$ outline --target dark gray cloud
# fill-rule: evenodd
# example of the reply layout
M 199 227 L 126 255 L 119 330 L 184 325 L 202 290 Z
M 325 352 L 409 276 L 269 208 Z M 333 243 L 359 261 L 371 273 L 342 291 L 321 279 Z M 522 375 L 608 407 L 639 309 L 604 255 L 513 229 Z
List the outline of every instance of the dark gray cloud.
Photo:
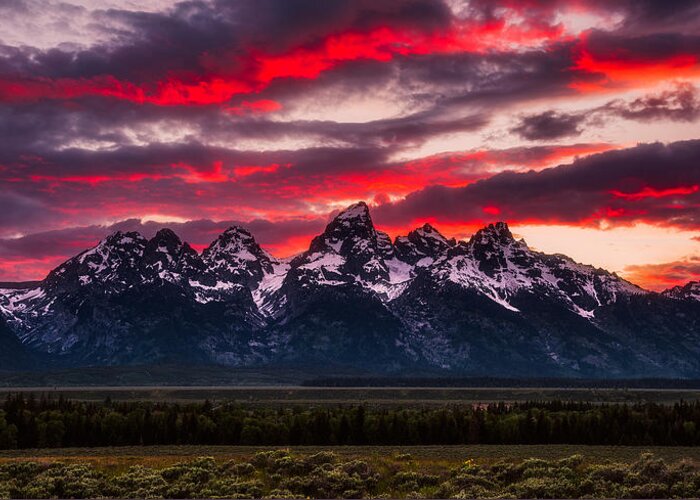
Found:
M 515 133 L 528 140 L 551 140 L 565 137 L 578 136 L 582 131 L 580 127 L 586 116 L 574 114 L 560 113 L 552 111 L 547 111 L 539 114 L 524 116 L 516 127 L 512 128 L 511 132 Z
M 408 196 L 402 201 L 378 207 L 374 218 L 381 222 L 399 223 L 431 217 L 451 221 L 467 221 L 484 220 L 483 206 L 496 206 L 500 211 L 499 217 L 512 221 L 521 220 L 578 224 L 584 223 L 595 224 L 605 220 L 614 223 L 628 223 L 640 220 L 695 229 L 700 228 L 700 211 L 697 207 L 700 202 L 700 141 L 687 141 L 663 145 L 658 143 L 642 145 L 633 148 L 602 153 L 578 160 L 571 165 L 556 167 L 537 172 L 516 173 L 509 171 L 461 188 L 450 188 L 442 186 L 429 187 Z
M 72 12 L 100 36 L 84 46 L 60 43 L 61 30 L 56 28 L 57 44 L 52 49 L 0 45 L 0 235 L 78 226 L 150 213 L 175 217 L 225 219 L 250 211 L 285 218 L 359 195 L 388 199 L 383 187 L 408 171 L 427 186 L 434 178 L 393 159 L 434 139 L 467 132 L 483 134 L 492 117 L 504 113 L 514 116 L 513 131 L 525 139 L 540 141 L 576 136 L 582 129 L 620 118 L 643 121 L 662 119 L 692 122 L 698 118 L 697 90 L 687 85 L 634 100 L 617 100 L 579 114 L 556 110 L 520 115 L 532 103 L 580 95 L 580 84 L 614 89 L 605 67 L 625 68 L 700 56 L 698 2 L 527 0 L 473 0 L 464 3 L 436 0 L 194 0 L 173 3 L 161 12 L 75 7 L 68 1 L 48 4 L 64 22 Z M 646 146 L 634 153 L 619 153 L 635 167 L 625 173 L 606 155 L 607 168 L 581 167 L 584 163 L 543 174 L 504 174 L 459 190 L 436 185 L 417 192 L 401 203 L 379 210 L 387 220 L 400 220 L 404 212 L 470 220 L 483 217 L 482 205 L 502 204 L 503 218 L 535 217 L 542 220 L 587 221 L 609 216 L 626 222 L 647 213 L 654 222 L 666 216 L 672 224 L 692 226 L 697 218 L 693 205 L 683 205 L 698 194 L 681 195 L 677 206 L 665 195 L 635 199 L 611 195 L 613 189 L 627 194 L 649 187 L 661 189 L 688 186 L 696 172 L 678 146 Z M 498 27 L 507 11 L 526 33 L 529 27 L 552 35 L 543 45 L 455 50 L 449 37 L 409 55 L 389 39 L 391 56 L 342 58 L 308 78 L 259 78 L 260 58 L 286 55 L 300 47 L 316 55 L 328 49 L 324 43 L 335 36 L 386 28 L 414 35 L 468 33 L 472 22 Z M 402 110 L 391 118 L 342 124 L 317 110 L 360 101 L 365 96 L 385 97 Z M 574 40 L 553 30 L 562 9 L 572 7 L 622 20 L 608 31 L 594 30 Z M 211 105 L 178 101 L 185 86 L 218 80 L 250 87 Z M 455 166 L 460 155 L 447 156 L 423 167 L 457 173 L 437 180 L 452 185 L 481 178 L 485 160 L 475 156 Z M 539 167 L 537 158 L 557 158 L 546 143 L 520 149 L 517 144 L 507 152 L 490 152 L 489 161 L 516 164 L 519 171 Z M 667 184 L 646 170 L 635 173 L 641 153 L 679 163 L 663 171 L 671 177 Z M 12 19 L 31 16 L 40 2 L 0 0 L 0 9 Z M 266 114 L 247 111 L 244 102 L 274 100 L 282 110 Z M 198 221 L 197 226 L 180 228 L 196 242 L 203 241 L 206 222 Z M 305 231 L 304 226 L 266 226 L 262 220 L 258 232 Z M 138 92 L 150 97 L 171 91 L 170 99 L 141 103 Z M 96 227 L 73 240 L 81 244 L 106 228 Z M 60 236 L 35 245 L 59 249 Z M 288 64 L 312 65 L 325 63 L 302 57 Z M 238 166 L 248 169 L 241 176 L 231 171 Z M 582 56 L 590 56 L 591 65 L 579 64 Z
M 700 95 L 697 88 L 691 82 L 676 82 L 672 88 L 644 95 L 638 98 L 629 100 L 617 99 L 595 108 L 575 113 L 568 113 L 552 110 L 536 114 L 523 116 L 510 131 L 527 140 L 550 140 L 579 135 L 585 127 L 598 127 L 615 118 L 645 122 L 660 120 L 667 120 L 685 122 L 692 122 L 700 118 Z
M 698 92 L 695 86 L 688 82 L 680 82 L 672 89 L 663 91 L 659 93 L 646 95 L 628 102 L 617 100 L 608 103 L 603 110 L 626 119 L 642 121 L 648 121 L 660 119 L 667 119 L 677 121 L 693 121 L 700 117 L 700 100 Z
M 326 0 L 322 2 L 311 0 L 238 0 L 234 2 L 193 0 L 178 2 L 165 12 L 144 12 L 114 9 L 94 11 L 95 23 L 105 19 L 104 28 L 111 36 L 109 41 L 76 51 L 59 48 L 40 50 L 29 47 L 5 47 L 0 50 L 0 70 L 37 77 L 64 78 L 90 78 L 107 75 L 132 82 L 156 82 L 166 74 L 196 77 L 206 74 L 227 75 L 240 75 L 250 61 L 238 58 L 251 49 L 261 52 L 279 53 L 292 46 L 315 43 L 328 34 L 385 26 L 432 30 L 450 23 L 450 12 L 442 0 Z
M 310 219 L 293 218 L 281 221 L 271 221 L 260 219 L 245 221 L 230 220 L 216 221 L 203 219 L 184 222 L 170 222 L 166 223 L 136 219 L 129 219 L 106 225 L 97 225 L 74 227 L 57 230 L 39 232 L 16 238 L 0 239 L 0 259 L 12 260 L 16 259 L 37 260 L 59 256 L 70 257 L 95 244 L 106 236 L 117 231 L 136 231 L 148 238 L 153 237 L 158 230 L 167 227 L 176 232 L 182 240 L 199 247 L 206 246 L 217 238 L 224 230 L 234 225 L 244 227 L 252 233 L 260 244 L 274 249 L 286 243 L 291 237 L 307 235 L 312 236 L 322 231 L 327 221 L 322 217 Z
M 36 222 L 45 222 L 47 218 L 47 205 L 38 199 L 19 194 L 3 188 L 0 192 L 0 227 L 14 227 L 19 229 L 24 221 L 29 227 Z

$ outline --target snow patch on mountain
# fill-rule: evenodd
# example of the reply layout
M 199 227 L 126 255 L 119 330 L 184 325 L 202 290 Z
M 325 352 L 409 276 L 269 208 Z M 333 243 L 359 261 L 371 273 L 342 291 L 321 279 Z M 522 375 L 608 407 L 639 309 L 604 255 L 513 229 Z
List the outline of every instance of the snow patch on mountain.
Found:
M 682 300 L 687 300 L 700 301 L 700 281 L 692 281 L 682 286 L 676 286 L 662 292 L 662 295 L 673 299 Z
M 257 287 L 252 293 L 253 299 L 260 313 L 266 316 L 273 316 L 280 307 L 286 302 L 286 298 L 277 296 L 277 293 L 282 286 L 290 268 L 289 262 L 284 261 L 280 261 L 273 264 L 271 272 L 265 274 Z

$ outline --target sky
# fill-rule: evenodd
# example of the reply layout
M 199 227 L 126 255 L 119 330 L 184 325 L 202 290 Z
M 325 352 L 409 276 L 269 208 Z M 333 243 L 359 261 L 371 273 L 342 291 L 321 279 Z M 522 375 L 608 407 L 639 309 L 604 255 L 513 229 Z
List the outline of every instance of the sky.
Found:
M 429 221 L 447 236 L 465 239 L 486 223 L 503 220 L 533 248 L 611 270 L 647 288 L 658 290 L 700 278 L 700 1 L 629 0 L 196 0 L 179 2 L 159 0 L 0 0 L 0 281 L 42 279 L 50 269 L 116 230 L 138 230 L 148 237 L 161 227 L 170 227 L 200 251 L 232 223 L 248 227 L 267 251 L 281 258 L 302 251 L 338 210 L 361 199 L 370 204 L 375 225 L 395 237 Z

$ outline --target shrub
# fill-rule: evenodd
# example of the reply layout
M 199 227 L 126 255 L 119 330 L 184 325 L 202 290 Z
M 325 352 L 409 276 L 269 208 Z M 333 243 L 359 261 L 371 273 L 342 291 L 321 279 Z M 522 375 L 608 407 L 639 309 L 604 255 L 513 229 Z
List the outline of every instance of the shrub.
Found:
M 651 453 L 643 453 L 639 460 L 632 465 L 631 470 L 634 473 L 638 475 L 640 480 L 649 482 L 653 481 L 658 482 L 666 482 L 669 478 L 669 469 L 663 459 L 655 458 Z
M 649 499 L 658 498 L 668 498 L 669 494 L 669 487 L 664 484 L 656 483 L 645 483 L 639 485 L 631 486 L 626 497 L 627 498 Z
M 247 477 L 255 473 L 256 469 L 254 465 L 250 463 L 244 462 L 245 463 L 235 464 L 229 469 L 232 474 L 236 476 L 243 477 Z
M 5 481 L 1 481 L 3 482 L 0 482 L 0 499 L 4 499 L 3 500 L 12 498 L 11 492 L 13 488 L 13 485 L 9 482 Z
M 283 459 L 290 456 L 289 450 L 274 450 L 272 451 L 259 452 L 252 458 L 251 462 L 255 467 L 265 469 L 271 466 L 276 460 Z
M 330 464 L 337 462 L 337 456 L 335 453 L 328 451 L 322 451 L 309 456 L 306 460 L 306 462 L 313 465 Z
M 510 488 L 517 498 L 575 498 L 580 497 L 577 485 L 568 480 L 554 477 L 530 477 L 520 482 L 515 484 Z
M 256 480 L 244 481 L 233 478 L 226 478 L 213 481 L 202 490 L 199 497 L 208 498 L 260 498 L 263 496 L 264 486 L 261 482 Z
M 621 484 L 624 482 L 628 474 L 628 467 L 622 464 L 607 464 L 603 465 L 594 465 L 588 468 L 588 476 L 593 482 L 606 481 Z
M 281 450 L 256 454 L 253 463 L 229 461 L 220 465 L 211 457 L 198 458 L 159 469 L 137 466 L 114 476 L 109 476 L 89 464 L 40 464 L 29 462 L 13 462 L 0 465 L 0 498 L 251 498 L 367 498 L 371 497 L 444 498 L 562 498 L 698 498 L 700 491 L 700 472 L 695 462 L 681 461 L 670 465 L 650 455 L 644 455 L 632 465 L 612 463 L 585 465 L 579 455 L 560 460 L 528 460 L 518 463 L 479 464 L 470 460 L 450 469 L 431 474 L 416 470 L 413 463 L 399 463 L 394 460 L 384 461 L 377 465 L 363 460 L 341 461 L 334 453 L 324 452 L 305 457 Z
M 132 466 L 126 473 L 119 475 L 109 482 L 110 486 L 107 491 L 107 496 L 127 498 L 142 498 L 146 499 L 155 498 L 162 498 L 165 494 L 168 488 L 168 484 L 159 472 L 153 470 L 142 466 Z
M 439 482 L 439 477 L 435 475 L 424 474 L 411 471 L 404 471 L 396 474 L 393 479 L 393 484 L 399 489 L 405 491 L 418 490 L 427 486 L 436 486 Z

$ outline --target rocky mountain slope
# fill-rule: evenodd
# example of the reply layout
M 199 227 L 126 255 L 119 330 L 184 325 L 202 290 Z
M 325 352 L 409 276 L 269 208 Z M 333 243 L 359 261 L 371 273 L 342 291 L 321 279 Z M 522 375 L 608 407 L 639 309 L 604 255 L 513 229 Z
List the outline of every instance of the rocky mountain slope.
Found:
M 658 294 L 644 290 L 607 271 L 576 263 L 567 257 L 534 252 L 524 241 L 515 239 L 503 221 L 481 229 L 468 241 L 449 240 L 428 224 L 394 240 L 374 227 L 368 207 L 360 202 L 339 213 L 301 255 L 281 262 L 264 251 L 245 228 L 230 227 L 200 254 L 166 228 L 149 240 L 136 233 L 115 233 L 53 270 L 43 282 L 20 285 L 4 284 L 0 292 L 0 354 L 0 367 L 60 366 L 117 365 L 178 362 L 223 364 L 233 366 L 288 365 L 351 367 L 376 373 L 445 373 L 490 375 L 618 377 L 643 376 L 700 376 L 700 290 L 696 282 Z

